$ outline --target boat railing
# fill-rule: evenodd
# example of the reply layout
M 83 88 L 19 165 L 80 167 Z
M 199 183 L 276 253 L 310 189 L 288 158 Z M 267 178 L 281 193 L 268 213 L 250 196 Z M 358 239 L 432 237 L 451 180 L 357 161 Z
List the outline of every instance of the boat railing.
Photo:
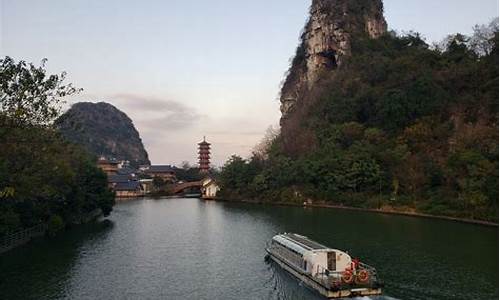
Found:
M 360 261 L 359 265 L 361 268 L 366 270 L 370 273 L 371 277 L 370 280 L 371 282 L 378 281 L 378 277 L 376 269 L 373 267 L 364 263 L 361 263 Z
M 325 268 L 319 265 L 316 265 L 316 273 L 315 278 L 320 281 L 323 286 L 331 287 L 334 283 L 339 282 L 337 283 L 341 283 L 342 271 L 332 271 Z
M 342 276 L 345 271 L 335 271 L 329 270 L 319 265 L 316 265 L 316 276 L 317 280 L 321 281 L 322 284 L 326 286 L 338 285 L 342 284 Z M 364 263 L 359 262 L 357 270 L 367 270 L 370 274 L 370 280 L 368 284 L 370 284 L 375 281 L 377 281 L 377 273 L 375 268 L 371 266 Z
M 375 268 L 367 264 L 360 262 L 359 263 L 359 267 L 360 265 L 361 269 L 365 269 L 372 272 L 375 272 L 376 270 Z
M 340 277 L 342 273 L 342 271 L 335 271 L 329 270 L 319 265 L 316 265 L 316 274 L 321 275 L 331 276 L 336 277 L 337 274 Z

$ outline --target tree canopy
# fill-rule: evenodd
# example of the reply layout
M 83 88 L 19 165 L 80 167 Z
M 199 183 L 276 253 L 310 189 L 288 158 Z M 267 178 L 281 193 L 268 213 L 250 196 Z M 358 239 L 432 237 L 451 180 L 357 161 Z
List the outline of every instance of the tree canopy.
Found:
M 0 236 L 6 233 L 41 223 L 56 224 L 68 224 L 76 221 L 99 207 L 106 215 L 110 213 L 114 202 L 114 195 L 108 190 L 106 175 L 96 167 L 95 158 L 79 147 L 64 140 L 52 126 L 52 122 L 59 114 L 61 101 L 65 97 L 79 91 L 70 84 L 63 85 L 64 75 L 47 75 L 44 66 L 36 67 L 23 61 L 17 63 L 10 57 L 0 58 L 0 191 L 10 191 L 0 194 Z

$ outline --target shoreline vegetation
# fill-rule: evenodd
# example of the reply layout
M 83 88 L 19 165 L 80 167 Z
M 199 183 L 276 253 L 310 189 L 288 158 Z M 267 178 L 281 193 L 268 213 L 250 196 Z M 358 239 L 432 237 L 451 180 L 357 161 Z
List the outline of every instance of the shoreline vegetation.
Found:
M 481 220 L 462 218 L 440 215 L 434 215 L 409 211 L 399 210 L 393 207 L 389 208 L 389 207 L 379 209 L 354 207 L 350 206 L 338 205 L 323 203 L 307 203 L 283 202 L 274 202 L 258 200 L 230 200 L 226 198 L 217 198 L 219 197 L 205 201 L 213 201 L 235 203 L 240 203 L 264 205 L 283 206 L 288 206 L 310 208 L 317 208 L 340 209 L 358 211 L 375 213 L 393 215 L 407 216 L 412 217 L 427 218 L 451 221 L 492 227 L 497 227 L 500 225 L 494 222 Z

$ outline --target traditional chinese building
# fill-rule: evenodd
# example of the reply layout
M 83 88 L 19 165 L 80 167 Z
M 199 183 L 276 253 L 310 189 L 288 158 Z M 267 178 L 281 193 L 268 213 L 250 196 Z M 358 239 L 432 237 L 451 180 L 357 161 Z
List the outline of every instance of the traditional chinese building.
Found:
M 211 178 L 207 178 L 203 180 L 202 181 L 202 185 L 201 190 L 203 199 L 212 199 L 216 198 L 217 193 L 220 189 L 216 181 Z
M 116 197 L 120 198 L 125 197 L 138 197 L 144 195 L 143 191 L 142 186 L 139 181 L 127 181 L 129 182 L 125 182 L 117 183 L 114 187 L 114 189 Z
M 198 143 L 199 165 L 199 172 L 202 174 L 206 174 L 209 172 L 210 164 L 210 143 L 206 142 L 205 137 L 204 137 L 202 142 Z
M 118 169 L 119 162 L 115 160 L 109 159 L 104 158 L 106 157 L 101 156 L 98 160 L 97 165 L 100 169 L 104 171 L 108 176 L 116 174 L 116 173 Z
M 152 165 L 144 171 L 144 173 L 152 177 L 159 177 L 165 181 L 166 182 L 172 182 L 172 183 L 177 181 L 175 173 L 175 171 L 172 166 L 168 165 Z

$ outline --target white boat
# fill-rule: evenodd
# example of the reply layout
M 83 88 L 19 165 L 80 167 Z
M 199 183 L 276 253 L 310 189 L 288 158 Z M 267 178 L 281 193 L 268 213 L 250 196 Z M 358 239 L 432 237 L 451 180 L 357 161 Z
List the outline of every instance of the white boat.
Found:
M 292 233 L 285 233 L 274 236 L 266 249 L 269 258 L 296 277 L 304 283 L 321 294 L 329 298 L 335 298 L 361 296 L 378 295 L 382 293 L 382 283 L 378 278 L 375 268 L 363 263 L 356 259 L 352 259 L 348 253 L 337 249 L 333 249 L 311 240 L 304 236 Z

